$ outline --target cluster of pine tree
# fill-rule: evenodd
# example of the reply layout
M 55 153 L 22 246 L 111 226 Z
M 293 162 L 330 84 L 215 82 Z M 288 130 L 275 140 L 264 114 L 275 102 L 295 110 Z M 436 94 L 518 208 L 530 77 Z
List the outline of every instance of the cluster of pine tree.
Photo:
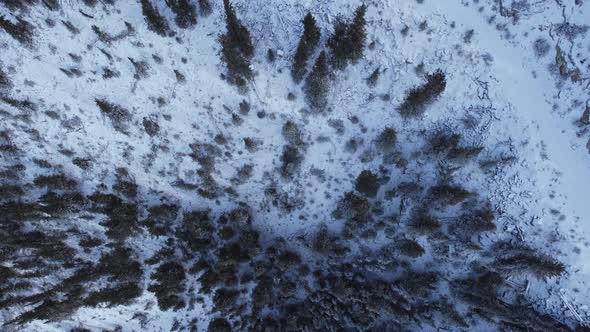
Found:
M 319 43 L 321 34 L 314 17 L 308 12 L 303 21 L 304 27 L 304 31 L 297 48 L 291 73 L 294 81 L 298 83 L 302 80 L 307 71 L 306 66 L 309 58 L 312 54 Z
M 177 25 L 181 28 L 185 29 L 191 27 L 197 23 L 197 15 L 196 8 L 192 5 L 190 0 L 169 0 L 167 2 L 171 9 L 176 15 L 175 21 Z
M 143 14 L 145 18 L 149 29 L 154 32 L 162 36 L 166 36 L 170 29 L 168 23 L 165 18 L 161 15 L 155 6 L 153 6 L 150 0 L 141 0 L 142 10 Z
M 365 16 L 367 7 L 363 4 L 356 9 L 355 15 L 353 20 L 350 24 L 340 20 L 337 21 L 334 27 L 334 31 L 327 43 L 332 55 L 331 61 L 333 66 L 338 69 L 344 69 L 348 63 L 356 63 L 362 56 L 364 51 L 366 38 L 366 21 Z
M 245 88 L 248 80 L 252 79 L 253 75 L 250 62 L 254 54 L 254 49 L 248 29 L 241 23 L 236 14 L 232 4 L 229 0 L 224 0 L 224 8 L 226 16 L 226 26 L 227 32 L 219 38 L 222 48 L 221 52 L 222 58 L 226 65 L 228 70 L 228 78 L 230 82 L 241 88 Z
M 313 110 L 323 110 L 327 104 L 327 97 L 329 90 L 330 71 L 327 58 L 325 51 L 322 51 L 316 61 L 311 72 L 306 79 L 304 89 L 306 96 L 306 100 Z

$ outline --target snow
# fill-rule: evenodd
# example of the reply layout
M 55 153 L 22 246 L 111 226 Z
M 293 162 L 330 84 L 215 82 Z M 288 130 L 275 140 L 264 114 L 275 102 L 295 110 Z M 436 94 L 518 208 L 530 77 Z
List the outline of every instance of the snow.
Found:
M 421 5 L 416 0 L 369 2 L 369 40 L 376 40 L 375 51 L 367 51 L 364 61 L 337 74 L 330 98 L 331 111 L 322 115 L 308 114 L 300 86 L 293 85 L 289 73 L 291 57 L 301 31 L 300 21 L 307 10 L 315 14 L 322 27 L 322 44 L 338 14 L 350 15 L 357 3 L 353 1 L 236 1 L 236 8 L 254 37 L 256 49 L 254 68 L 257 74 L 249 92 L 243 96 L 219 76 L 225 70 L 219 60 L 217 37 L 224 28 L 221 4 L 216 2 L 212 16 L 200 19 L 195 28 L 179 31 L 177 38 L 163 38 L 147 30 L 138 2 L 118 1 L 113 10 L 95 10 L 93 20 L 78 13 L 81 4 L 63 1 L 61 12 L 50 12 L 37 5 L 27 16 L 38 26 L 35 47 L 27 50 L 5 34 L 0 35 L 3 47 L 2 68 L 13 66 L 14 95 L 30 97 L 40 105 L 32 124 L 43 139 L 34 143 L 22 128 L 26 125 L 9 119 L 3 125 L 13 129 L 15 144 L 32 156 L 48 160 L 81 180 L 88 195 L 101 183 L 111 184 L 114 167 L 125 166 L 136 179 L 146 203 L 156 203 L 161 196 L 179 203 L 186 209 L 212 208 L 221 212 L 232 206 L 234 199 L 224 196 L 212 201 L 172 185 L 180 179 L 190 184 L 200 184 L 188 144 L 211 141 L 218 133 L 227 138 L 230 157 L 218 156 L 213 174 L 221 186 L 231 186 L 231 179 L 242 165 L 256 164 L 253 178 L 237 188 L 239 199 L 254 207 L 257 224 L 267 235 L 280 234 L 290 240 L 314 231 L 324 221 L 333 229 L 341 226 L 330 216 L 340 196 L 354 187 L 353 180 L 363 169 L 379 170 L 380 157 L 359 163 L 359 155 L 374 151 L 372 140 L 387 125 L 398 129 L 402 145 L 410 152 L 420 148 L 422 136 L 414 134 L 441 126 L 457 129 L 470 107 L 486 110 L 477 114 L 484 122 L 477 131 L 463 132 L 469 143 L 490 145 L 485 154 L 492 157 L 508 152 L 519 155 L 519 163 L 489 179 L 469 168 L 458 173 L 466 186 L 487 194 L 502 216 L 499 221 L 508 233 L 522 232 L 525 242 L 554 254 L 569 266 L 562 281 L 533 282 L 529 295 L 547 300 L 547 311 L 556 312 L 567 305 L 577 320 L 590 321 L 590 247 L 590 205 L 587 199 L 590 182 L 590 157 L 585 148 L 587 136 L 577 137 L 574 122 L 581 113 L 565 111 L 579 98 L 588 98 L 587 87 L 570 83 L 561 83 L 550 65 L 554 61 L 553 48 L 545 58 L 535 58 L 531 43 L 539 36 L 550 38 L 549 24 L 563 21 L 561 7 L 552 1 L 538 1 L 513 29 L 511 39 L 497 25 L 488 23 L 493 1 L 426 0 Z M 153 294 L 146 291 L 133 305 L 110 308 L 82 308 L 68 321 L 53 323 L 35 321 L 26 327 L 31 331 L 59 331 L 80 325 L 96 330 L 123 325 L 125 330 L 168 331 L 177 313 L 158 310 Z M 442 67 L 450 79 L 445 95 L 418 121 L 403 120 L 395 110 L 406 90 L 422 80 L 413 70 L 421 63 L 428 72 Z M 308 147 L 298 181 L 280 182 L 276 172 L 284 141 L 280 128 L 289 119 L 302 126 Z M 94 98 L 105 98 L 132 111 L 129 136 L 112 130 L 110 120 L 99 113 Z M 281 190 L 305 201 L 305 207 L 290 213 L 273 208 L 263 190 L 276 180 Z M 137 30 L 131 36 L 108 45 L 98 41 L 90 26 L 94 24 L 114 35 L 125 29 L 127 21 Z M 134 248 L 146 259 L 158 251 L 162 240 L 143 234 L 132 240 Z M 582 25 L 590 13 L 589 0 L 579 6 L 563 5 L 569 21 Z M 96 161 L 91 170 L 80 170 L 59 150 L 72 149 L 77 157 L 90 157 Z M 207 327 L 209 303 L 181 314 L 199 318 L 199 330 Z M 144 116 L 158 119 L 161 135 L 151 138 L 141 129 Z M 239 127 L 231 124 L 231 113 L 239 114 L 238 105 L 244 99 L 253 106 Z M 149 62 L 148 78 L 133 80 L 134 67 L 128 58 Z M 391 177 L 407 175 L 432 179 L 435 169 L 416 170 L 411 168 L 405 173 L 393 171 Z M 364 81 L 377 66 L 385 70 L 375 90 L 368 88 Z M 248 153 L 243 144 L 243 137 L 262 138 L 263 144 L 257 152 Z M 354 155 L 344 151 L 344 143 L 351 138 L 364 138 L 364 143 Z M 341 120 L 345 125 L 345 134 L 338 136 L 327 120 Z M 105 66 L 119 70 L 120 76 L 104 81 L 101 76 Z M 59 69 L 74 67 L 80 69 L 85 76 L 69 78 Z M 131 317 L 139 310 L 153 317 L 144 326 Z M 83 125 L 73 131 L 60 124 L 78 117 Z M 267 48 L 276 49 L 279 56 L 275 63 L 265 62 Z M 73 36 L 60 22 L 69 19 L 81 32 Z M 475 32 L 471 44 L 463 43 L 464 32 L 472 28 Z M 322 170 L 329 181 L 317 184 L 315 169 Z M 177 82 L 173 71 L 177 69 L 187 77 L 186 83 Z M 71 60 L 68 52 L 83 56 L 79 65 Z M 55 20 L 55 28 L 45 29 L 47 16 Z M 413 27 L 407 37 L 398 33 L 406 25 Z M 566 218 L 558 221 L 550 210 L 556 209 Z M 45 111 L 57 111 L 59 120 L 46 116 Z M 423 20 L 429 24 L 423 33 L 417 28 Z M 351 115 L 360 117 L 360 124 L 351 124 Z M 152 59 L 154 53 L 163 59 L 161 66 Z M 100 49 L 104 49 L 115 58 L 110 62 Z M 290 91 L 298 97 L 295 101 L 286 100 Z M 158 107 L 157 97 L 163 97 L 167 104 Z M 268 113 L 264 120 L 257 117 L 259 110 Z M 21 112 L 2 104 L 12 115 Z M 36 174 L 28 170 L 27 178 L 32 180 Z M 320 135 L 330 138 L 327 142 L 318 141 Z M 548 243 L 556 233 L 560 241 Z M 378 237 L 374 246 L 385 240 Z M 416 160 L 414 166 L 428 161 Z M 0 5 L 0 13 L 9 13 Z M 391 99 L 379 98 L 389 93 Z

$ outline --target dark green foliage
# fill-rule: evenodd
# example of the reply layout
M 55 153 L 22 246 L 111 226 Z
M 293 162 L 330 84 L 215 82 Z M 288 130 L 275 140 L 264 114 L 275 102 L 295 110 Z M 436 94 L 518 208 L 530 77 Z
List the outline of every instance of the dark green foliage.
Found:
M 297 48 L 291 73 L 293 80 L 298 83 L 301 81 L 306 73 L 306 68 L 308 59 L 312 55 L 320 40 L 320 31 L 315 19 L 309 12 L 303 20 L 304 30 Z
M 249 32 L 236 16 L 233 6 L 229 0 L 224 0 L 224 5 L 226 20 L 226 26 L 227 32 L 219 38 L 222 48 L 221 52 L 222 58 L 226 65 L 228 70 L 229 82 L 235 84 L 242 88 L 246 87 L 247 81 L 253 78 L 253 73 L 250 67 L 250 62 L 254 53 L 254 49 Z
M 351 46 L 349 58 L 352 63 L 355 63 L 362 58 L 365 47 L 366 39 L 366 21 L 365 16 L 367 7 L 363 4 L 356 9 L 354 18 L 352 24 L 348 27 L 348 31 L 347 31 L 349 42 Z
M 35 186 L 40 187 L 45 187 L 52 190 L 68 190 L 75 189 L 78 185 L 77 181 L 73 180 L 74 179 L 69 178 L 63 174 L 59 174 L 55 175 L 43 176 L 39 176 L 33 180 Z
M 439 154 L 444 153 L 448 153 L 459 146 L 462 136 L 458 133 L 456 133 L 441 129 L 437 131 L 429 138 L 430 150 L 433 153 Z
M 471 310 L 474 314 L 500 326 L 502 330 L 511 331 L 571 331 L 572 329 L 554 318 L 539 312 L 531 305 L 521 300 L 512 303 L 505 301 L 499 297 L 499 289 L 504 284 L 504 280 L 503 276 L 496 272 L 488 271 L 484 271 L 470 278 L 452 281 L 450 286 L 452 292 L 457 298 L 462 300 L 470 306 Z
M 323 50 L 318 57 L 314 66 L 311 72 L 306 79 L 303 89 L 305 93 L 307 103 L 312 109 L 314 111 L 318 112 L 324 110 L 328 103 L 327 99 L 330 86 L 329 77 L 330 79 L 330 73 L 326 55 Z
M 151 279 L 155 282 L 147 288 L 149 291 L 154 292 L 158 300 L 158 304 L 161 310 L 168 310 L 170 309 L 177 310 L 185 307 L 184 293 L 186 275 L 183 266 L 175 262 L 168 262 L 159 266 L 155 273 L 151 274 Z
M 545 254 L 540 254 L 531 248 L 524 245 L 518 245 L 507 242 L 500 242 L 495 244 L 493 250 L 497 256 L 495 265 L 504 270 L 510 273 L 518 273 L 529 272 L 539 278 L 553 277 L 561 275 L 565 270 L 564 264 Z
M 176 16 L 175 21 L 178 27 L 185 29 L 195 25 L 197 22 L 197 15 L 195 5 L 191 3 L 191 0 L 171 0 L 169 3 L 170 7 Z
M 232 332 L 232 328 L 230 324 L 226 319 L 222 318 L 215 318 L 210 321 L 207 331 L 210 332 Z
M 34 111 L 37 109 L 37 105 L 28 99 L 21 99 L 23 100 L 6 97 L 0 97 L 0 99 L 9 105 L 24 111 Z
M 396 281 L 400 288 L 409 294 L 414 297 L 423 298 L 427 298 L 430 293 L 435 289 L 436 284 L 439 280 L 439 275 L 434 272 L 420 272 L 408 271 L 401 276 L 401 278 Z
M 269 48 L 267 51 L 267 61 L 271 63 L 274 63 L 276 59 L 276 55 L 274 50 Z
M 62 216 L 71 213 L 80 211 L 86 203 L 86 198 L 80 193 L 70 193 L 58 194 L 54 192 L 48 192 L 48 193 L 40 197 L 40 210 L 47 214 L 51 216 Z
M 0 66 L 0 94 L 2 94 L 8 92 L 12 87 L 13 86 L 11 81 L 8 75 L 4 72 L 2 68 Z
M 289 145 L 285 145 L 282 154 L 280 158 L 281 163 L 281 174 L 283 178 L 287 179 L 291 179 L 296 174 L 300 167 L 304 159 L 304 155 L 302 154 L 300 150 L 297 146 Z
M 131 119 L 131 113 L 127 109 L 103 99 L 94 99 L 101 112 L 105 115 L 110 119 L 114 129 L 122 133 L 127 134 L 128 132 L 128 123 Z
M 333 66 L 338 69 L 344 69 L 348 63 L 356 63 L 362 56 L 365 48 L 366 38 L 366 21 L 365 17 L 366 11 L 366 6 L 363 4 L 356 9 L 353 21 L 349 24 L 339 19 L 335 24 L 333 33 L 329 39 L 327 44 L 331 52 L 331 61 Z
M 178 216 L 179 206 L 172 204 L 160 204 L 162 205 L 153 206 L 148 209 L 148 216 L 144 222 L 148 229 L 153 235 L 162 236 L 168 234 L 172 231 L 172 227 L 174 222 Z
M 359 175 L 356 180 L 355 189 L 359 192 L 363 194 L 368 197 L 375 197 L 379 190 L 380 186 L 379 177 L 375 174 L 368 170 L 363 170 Z
M 143 125 L 144 129 L 149 136 L 152 137 L 157 136 L 160 130 L 160 127 L 157 121 L 154 119 L 148 117 L 144 117 L 143 120 Z
M 102 303 L 106 303 L 110 306 L 123 305 L 130 304 L 133 300 L 141 295 L 143 291 L 137 283 L 124 283 L 111 287 L 107 287 L 91 293 L 89 295 L 84 301 L 84 305 L 95 307 Z
M 303 132 L 300 128 L 295 122 L 289 120 L 282 126 L 282 134 L 285 139 L 288 143 L 297 147 L 302 147 L 305 145 Z
M 439 230 L 441 226 L 438 220 L 437 220 L 425 211 L 421 211 L 416 214 L 412 219 L 409 225 L 414 231 L 420 234 L 431 234 Z
M 162 36 L 166 36 L 170 29 L 166 20 L 159 12 L 156 7 L 152 6 L 151 0 L 141 0 L 142 10 L 144 16 L 147 23 L 149 29 Z
M 376 140 L 376 143 L 378 147 L 384 151 L 387 151 L 392 150 L 397 142 L 397 133 L 395 129 L 390 127 L 387 127 L 383 129 L 383 130 L 379 135 Z
M 179 238 L 185 242 L 187 249 L 197 254 L 201 250 L 211 247 L 215 242 L 213 236 L 215 229 L 209 218 L 208 211 L 192 211 L 184 214 L 181 229 L 179 232 Z
M 108 217 L 102 224 L 103 226 L 107 228 L 106 235 L 112 239 L 118 241 L 123 241 L 125 240 L 139 229 L 138 220 L 138 206 L 134 203 L 127 203 L 120 198 L 112 194 L 106 194 L 96 193 L 89 197 L 93 204 L 93 209 L 104 214 Z
M 17 23 L 13 23 L 5 18 L 4 16 L 0 16 L 0 27 L 13 38 L 23 44 L 30 46 L 32 45 L 33 41 L 34 30 L 32 25 L 28 22 L 20 18 L 17 18 Z
M 347 32 L 348 28 L 347 24 L 340 19 L 338 19 L 334 25 L 334 32 L 327 41 L 327 45 L 330 50 L 331 58 L 330 60 L 333 66 L 338 69 L 343 69 L 346 67 L 350 52 L 351 46 L 347 37 Z
M 463 215 L 457 223 L 456 228 L 459 232 L 467 236 L 477 235 L 482 232 L 488 232 L 496 230 L 496 226 L 493 222 L 495 217 L 493 212 L 489 206 L 485 206 L 470 212 L 468 212 Z
M 19 323 L 24 323 L 35 319 L 44 320 L 53 320 L 65 318 L 83 305 L 94 306 L 104 302 L 108 305 L 125 304 L 129 303 L 135 298 L 141 295 L 142 290 L 139 286 L 143 273 L 141 265 L 131 258 L 132 253 L 128 248 L 117 247 L 111 252 L 103 255 L 95 266 L 88 264 L 83 264 L 80 269 L 56 286 L 30 296 L 13 298 L 11 303 L 23 303 L 37 306 L 17 317 L 15 321 Z M 107 282 L 101 288 L 90 290 L 85 288 L 86 284 L 101 279 Z M 66 251 L 60 254 L 70 258 L 74 256 L 71 252 Z M 42 266 L 42 273 L 51 273 L 53 270 L 46 270 L 47 266 Z M 59 265 L 63 269 L 69 265 L 63 263 Z M 53 250 L 59 250 L 63 248 L 57 247 Z
M 227 35 L 232 43 L 232 46 L 240 50 L 243 55 L 249 58 L 253 57 L 254 49 L 251 39 L 250 33 L 246 27 L 241 23 L 236 14 L 233 6 L 229 0 L 224 0 L 224 7 L 226 18 L 226 23 Z
M 84 4 L 90 7 L 93 7 L 97 4 L 98 0 L 83 0 Z
M 211 0 L 200 0 L 198 1 L 200 12 L 200 14 L 203 16 L 209 16 L 212 12 L 213 9 L 211 4 L 210 1 Z
M 430 188 L 430 198 L 435 202 L 443 206 L 455 205 L 461 202 L 474 195 L 474 194 L 469 192 L 460 186 L 456 185 L 443 183 Z
M 338 219 L 352 220 L 359 222 L 366 222 L 369 215 L 370 208 L 370 204 L 367 199 L 356 194 L 352 192 L 347 192 L 349 193 L 345 193 L 344 197 L 338 202 L 336 210 L 333 212 L 333 216 Z
M 220 288 L 215 293 L 213 297 L 213 301 L 216 310 L 220 311 L 223 313 L 227 313 L 230 308 L 235 305 L 239 295 L 238 291 L 232 289 Z
M 48 7 L 51 10 L 56 10 L 60 9 L 60 5 L 59 0 L 43 0 L 43 2 L 47 8 Z
M 136 198 L 137 194 L 137 189 L 138 187 L 133 178 L 128 172 L 126 168 L 116 168 L 116 181 L 113 186 L 113 190 L 121 194 L 130 199 Z
M 402 255 L 414 258 L 416 258 L 423 255 L 425 252 L 424 248 L 417 242 L 415 240 L 403 239 L 404 240 L 400 240 L 398 244 L 400 252 Z
M 426 75 L 426 83 L 420 86 L 410 89 L 401 105 L 399 107 L 400 114 L 404 117 L 417 117 L 422 115 L 425 111 L 427 106 L 428 106 L 438 98 L 444 91 L 446 87 L 446 75 L 441 70 L 437 70 L 435 73 Z
M 4 4 L 4 5 L 12 11 L 28 9 L 29 6 L 36 4 L 39 0 L 1 0 L 0 3 Z

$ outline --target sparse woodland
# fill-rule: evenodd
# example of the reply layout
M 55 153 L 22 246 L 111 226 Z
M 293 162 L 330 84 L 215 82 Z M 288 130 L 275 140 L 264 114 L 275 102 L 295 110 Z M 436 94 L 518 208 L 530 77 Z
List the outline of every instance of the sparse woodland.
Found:
M 374 31 L 388 9 L 353 1 L 330 20 L 315 6 L 286 22 L 294 37 L 287 42 L 279 39 L 284 22 L 276 26 L 247 1 L 172 0 L 104 1 L 34 1 L 0 0 L 0 42 L 10 55 L 0 61 L 0 330 L 126 331 L 131 329 L 185 331 L 417 331 L 422 330 L 583 331 L 589 327 L 572 315 L 563 315 L 540 304 L 572 270 L 548 241 L 542 245 L 532 239 L 559 235 L 527 226 L 528 219 L 511 217 L 506 197 L 496 190 L 515 178 L 511 165 L 527 163 L 510 137 L 491 136 L 494 109 L 480 85 L 456 92 L 460 75 L 449 69 L 450 62 L 411 63 L 385 52 L 392 44 Z M 418 22 L 410 34 L 406 28 L 388 30 L 398 39 L 428 37 L 430 24 Z M 45 79 L 23 69 L 28 62 L 46 70 Z M 534 209 L 533 197 L 521 189 L 520 204 Z M 460 107 L 485 110 L 455 117 Z M 476 29 L 456 43 L 472 44 Z M 69 40 L 67 50 L 49 34 Z M 589 125 L 588 106 L 578 125 Z

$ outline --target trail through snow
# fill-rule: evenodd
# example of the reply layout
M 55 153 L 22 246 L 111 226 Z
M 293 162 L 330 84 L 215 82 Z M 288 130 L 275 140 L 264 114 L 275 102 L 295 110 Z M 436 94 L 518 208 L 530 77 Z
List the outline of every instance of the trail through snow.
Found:
M 573 133 L 572 125 L 552 112 L 551 105 L 545 96 L 552 82 L 543 85 L 544 79 L 535 79 L 532 75 L 533 69 L 524 61 L 524 57 L 520 57 L 522 50 L 501 39 L 498 31 L 494 29 L 493 25 L 486 23 L 484 17 L 478 15 L 474 7 L 464 6 L 460 1 L 437 1 L 430 3 L 440 12 L 444 12 L 459 23 L 469 27 L 477 27 L 478 38 L 482 46 L 494 53 L 494 67 L 492 71 L 498 82 L 497 86 L 502 88 L 504 97 L 511 102 L 523 121 L 531 122 L 537 130 L 533 130 L 528 134 L 535 135 L 532 139 L 544 143 L 550 162 L 560 173 L 558 188 L 559 193 L 568 193 L 564 200 L 562 211 L 568 217 L 561 226 L 561 230 L 565 235 L 572 228 L 576 229 L 576 235 L 586 239 L 590 239 L 590 205 L 585 194 L 590 183 L 590 164 L 587 156 L 583 150 L 574 150 L 569 135 Z M 585 259 L 582 254 L 579 262 L 575 262 L 582 268 L 584 274 L 590 276 L 590 259 Z M 549 184 L 553 175 L 549 173 L 551 169 L 546 169 L 538 174 L 543 177 L 541 184 Z M 528 157 L 536 158 L 535 163 L 542 163 L 540 154 L 528 150 Z M 576 217 L 580 217 L 581 229 L 573 223 Z M 549 194 L 550 188 L 538 188 L 540 192 Z

